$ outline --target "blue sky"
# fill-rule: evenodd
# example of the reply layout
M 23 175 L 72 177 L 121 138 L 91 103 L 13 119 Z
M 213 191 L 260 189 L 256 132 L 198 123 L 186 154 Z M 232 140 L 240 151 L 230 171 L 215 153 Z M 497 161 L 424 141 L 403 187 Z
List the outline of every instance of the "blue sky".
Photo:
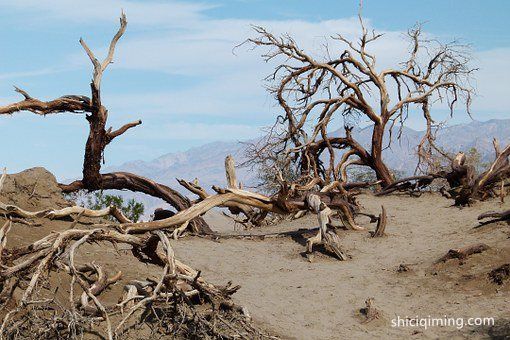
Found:
M 129 22 L 127 32 L 119 43 L 114 63 L 104 76 L 102 94 L 104 104 L 109 108 L 111 125 L 116 126 L 140 118 L 144 123 L 114 141 L 106 150 L 106 165 L 114 165 L 134 159 L 151 159 L 165 153 L 184 150 L 211 140 L 227 140 L 251 138 L 259 134 L 260 127 L 272 123 L 278 108 L 264 89 L 262 80 L 274 65 L 267 65 L 260 59 L 260 51 L 241 48 L 232 53 L 232 48 L 251 35 L 250 24 L 263 25 L 275 32 L 290 32 L 304 48 L 313 51 L 329 36 L 337 32 L 354 36 L 360 31 L 356 18 L 359 2 L 355 0 L 320 1 L 284 0 L 191 1 L 63 0 L 0 0 L 0 105 L 19 100 L 11 85 L 17 85 L 39 99 L 49 99 L 66 94 L 88 94 L 92 67 L 77 40 L 82 36 L 97 54 L 102 54 L 118 26 L 118 17 L 122 7 L 125 11 Z M 457 38 L 472 45 L 474 62 L 481 70 L 475 75 L 478 95 L 473 104 L 474 119 L 510 118 L 510 96 L 506 79 L 510 79 L 510 72 L 507 64 L 510 59 L 510 1 L 492 1 L 445 0 L 439 1 L 395 1 L 365 0 L 363 14 L 369 26 L 385 33 L 384 43 L 377 52 L 384 63 L 390 64 L 405 52 L 406 46 L 401 38 L 402 32 L 417 22 L 425 22 L 426 33 L 445 41 Z M 79 177 L 88 126 L 83 116 L 69 114 L 41 117 L 22 112 L 11 117 L 0 116 L 0 158 L 11 173 L 33 166 L 44 166 L 61 178 Z M 465 122 L 469 118 L 460 110 L 452 123 Z M 420 128 L 419 119 L 410 119 L 411 127 Z M 443 109 L 437 108 L 438 114 L 443 117 Z

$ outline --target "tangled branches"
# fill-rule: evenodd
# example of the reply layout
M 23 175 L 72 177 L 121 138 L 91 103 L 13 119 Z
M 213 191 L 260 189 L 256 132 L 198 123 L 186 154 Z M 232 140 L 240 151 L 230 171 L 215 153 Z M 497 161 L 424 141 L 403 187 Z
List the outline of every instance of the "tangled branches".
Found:
M 194 219 L 201 211 L 192 211 L 165 221 L 162 226 L 156 227 L 154 223 L 140 226 L 124 218 L 119 218 L 118 222 L 94 223 L 81 224 L 80 217 L 103 217 L 107 212 L 115 216 L 118 212 L 109 208 L 95 211 L 75 206 L 58 210 L 49 209 L 33 212 L 0 202 L 6 221 L 0 229 L 0 314 L 2 318 L 0 332 L 1 338 L 76 338 L 84 336 L 113 339 L 129 337 L 132 332 L 150 337 L 166 335 L 185 338 L 267 338 L 265 334 L 253 327 L 247 310 L 233 303 L 231 296 L 239 287 L 228 284 L 224 287 L 214 286 L 203 279 L 199 272 L 176 259 L 167 234 L 183 219 Z M 7 247 L 14 221 L 21 218 L 37 219 L 43 225 L 51 219 L 63 219 L 58 230 L 34 241 L 24 240 L 20 245 Z M 133 261 L 150 266 L 150 277 L 144 278 L 138 270 L 133 270 Z M 117 256 L 96 256 L 99 249 L 117 250 Z M 0 179 L 0 191 L 6 178 L 5 172 Z M 85 229 L 76 228 L 78 224 L 90 226 Z M 125 261 L 119 256 L 127 257 Z
M 449 170 L 441 170 L 429 174 L 410 177 L 402 179 L 393 183 L 382 190 L 378 195 L 387 194 L 396 191 L 418 191 L 430 185 L 434 180 L 441 179 L 446 181 L 449 188 L 447 189 L 443 187 L 441 191 L 445 197 L 454 199 L 456 205 L 466 205 L 477 199 L 483 200 L 489 197 L 499 196 L 502 201 L 506 195 L 506 188 L 510 185 L 509 181 L 510 175 L 510 144 L 501 150 L 498 140 L 494 139 L 493 144 L 495 152 L 495 158 L 485 171 L 478 174 L 474 166 L 470 164 L 466 161 L 466 156 L 463 152 L 459 152 L 455 157 L 446 158 L 451 161 Z M 430 155 L 428 163 L 432 163 Z
M 249 44 L 266 49 L 262 56 L 268 62 L 276 60 L 279 64 L 267 79 L 271 83 L 269 90 L 275 97 L 283 112 L 263 140 L 252 147 L 250 157 L 254 163 L 266 163 L 282 167 L 281 172 L 294 165 L 302 176 L 309 179 L 320 178 L 324 186 L 333 181 L 346 181 L 346 169 L 351 165 L 361 165 L 371 168 L 384 187 L 394 183 L 394 177 L 383 161 L 382 152 L 391 142 L 394 135 L 398 138 L 413 106 L 424 105 L 424 120 L 431 126 L 434 122 L 428 110 L 429 104 L 438 101 L 445 102 L 453 115 L 456 104 L 461 100 L 465 101 L 468 112 L 473 90 L 468 81 L 473 70 L 469 65 L 470 57 L 465 46 L 456 43 L 446 44 L 424 38 L 420 26 L 407 31 L 411 47 L 406 59 L 398 67 L 379 70 L 375 54 L 369 51 L 374 42 L 380 40 L 383 35 L 367 30 L 360 14 L 361 36 L 357 43 L 341 35 L 333 37 L 333 43 L 341 43 L 340 54 L 331 56 L 333 50 L 326 46 L 325 56 L 317 58 L 301 48 L 293 38 L 287 35 L 277 36 L 260 27 L 254 27 L 257 37 L 246 40 Z M 353 136 L 353 127 L 347 122 L 361 118 L 369 120 L 372 125 L 371 145 L 366 149 Z M 344 121 L 344 132 L 332 127 L 335 121 Z M 389 143 L 384 145 L 385 135 Z
M 354 205 L 340 183 L 323 188 L 323 192 L 312 192 L 312 185 L 301 187 L 283 187 L 277 196 L 269 197 L 240 189 L 236 182 L 232 159 L 226 158 L 227 170 L 230 174 L 229 188 L 224 189 L 215 187 L 216 195 L 210 195 L 196 183 L 181 182 L 200 197 L 190 208 L 160 220 L 134 223 L 119 215 L 117 210 L 109 208 L 97 211 L 76 207 L 63 208 L 59 210 L 49 209 L 33 212 L 0 202 L 0 206 L 7 220 L 0 230 L 0 304 L 3 318 L 0 334 L 8 338 L 76 338 L 84 335 L 110 339 L 127 337 L 132 332 L 149 336 L 169 335 L 174 337 L 225 338 L 239 338 L 252 339 L 269 337 L 252 325 L 247 310 L 233 303 L 230 296 L 240 287 L 229 284 L 223 288 L 204 281 L 199 272 L 177 260 L 170 244 L 169 235 L 178 238 L 190 221 L 215 207 L 223 207 L 246 214 L 269 212 L 277 214 L 290 214 L 309 210 L 317 214 L 321 227 L 318 234 L 310 239 L 307 246 L 309 253 L 314 244 L 321 244 L 341 261 L 348 258 L 341 250 L 339 239 L 329 226 L 330 216 L 336 211 L 346 227 L 355 230 L 365 230 L 356 224 L 353 217 L 358 208 Z M 45 221 L 68 218 L 69 226 L 30 243 L 7 248 L 13 218 L 34 218 Z M 118 250 L 120 256 L 131 256 L 141 263 L 160 270 L 157 278 L 142 278 L 131 270 L 122 271 L 117 261 L 113 266 L 104 263 L 104 258 L 87 257 L 88 253 L 94 252 L 93 244 Z M 90 223 L 87 229 L 76 228 L 82 216 L 101 217 L 107 214 L 117 216 L 118 222 Z M 0 179 L 0 190 L 6 177 L 5 173 Z M 386 220 L 374 218 L 381 224 Z
M 89 230 L 68 230 L 52 234 L 28 246 L 2 250 L 2 268 L 0 272 L 1 288 L 1 302 L 5 311 L 8 305 L 15 305 L 4 317 L 0 334 L 9 338 L 20 336 L 26 338 L 70 338 L 87 333 L 101 333 L 110 339 L 123 337 L 130 331 L 135 329 L 157 334 L 167 334 L 175 336 L 224 337 L 240 336 L 246 338 L 262 336 L 250 324 L 247 312 L 233 303 L 229 297 L 240 287 L 236 286 L 217 287 L 208 283 L 200 277 L 200 273 L 187 266 L 176 259 L 167 237 L 161 230 L 141 236 L 127 235 L 101 228 Z M 131 246 L 132 254 L 140 261 L 162 267 L 159 280 L 142 280 L 133 278 L 125 284 L 122 295 L 116 304 L 106 304 L 100 297 L 112 285 L 121 281 L 122 272 L 110 276 L 102 266 L 93 262 L 79 264 L 77 258 L 80 249 L 85 243 L 99 243 L 110 242 L 117 245 L 124 244 Z M 56 287 L 69 293 L 66 300 L 54 290 L 56 281 L 65 283 Z M 97 324 L 104 325 L 104 330 L 98 329 Z

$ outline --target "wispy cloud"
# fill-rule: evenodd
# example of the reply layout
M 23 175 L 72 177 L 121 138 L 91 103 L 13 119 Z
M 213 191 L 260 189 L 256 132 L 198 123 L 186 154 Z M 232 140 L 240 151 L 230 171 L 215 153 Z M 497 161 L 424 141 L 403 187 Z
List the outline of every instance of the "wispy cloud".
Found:
M 30 71 L 14 72 L 0 73 L 0 80 L 15 79 L 23 78 L 27 78 L 39 76 L 43 76 L 52 74 L 56 74 L 61 72 L 65 72 L 70 70 L 73 68 L 44 68 L 42 69 L 34 70 Z
M 197 21 L 203 18 L 202 12 L 217 6 L 198 2 L 176 1 L 171 0 L 163 2 L 159 1 L 97 0 L 75 0 L 71 1 L 65 0 L 18 0 L 14 1 L 6 0 L 0 0 L 0 7 L 22 11 L 28 16 L 32 16 L 43 20 L 47 23 L 46 19 L 56 19 L 67 22 L 85 23 L 110 22 L 113 18 L 118 17 L 121 9 L 129 13 L 129 20 L 132 24 L 137 25 L 168 27 L 168 26 L 175 27 L 184 26 L 191 21 Z

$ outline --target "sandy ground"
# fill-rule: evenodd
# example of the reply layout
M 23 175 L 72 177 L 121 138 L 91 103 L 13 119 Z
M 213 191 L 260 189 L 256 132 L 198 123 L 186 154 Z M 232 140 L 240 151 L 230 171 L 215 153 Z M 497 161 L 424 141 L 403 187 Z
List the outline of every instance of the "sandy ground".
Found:
M 255 321 L 263 327 L 284 338 L 300 339 L 439 338 L 488 338 L 501 339 L 510 336 L 510 279 L 501 286 L 490 282 L 487 273 L 505 263 L 510 263 L 510 229 L 508 224 L 501 222 L 477 228 L 477 214 L 490 210 L 510 209 L 510 202 L 503 204 L 493 201 L 477 203 L 473 206 L 461 209 L 450 206 L 452 202 L 433 194 L 425 194 L 418 198 L 406 196 L 393 196 L 378 198 L 364 193 L 359 199 L 367 212 L 378 213 L 382 204 L 386 207 L 388 214 L 387 237 L 372 239 L 367 232 L 338 230 L 342 245 L 351 259 L 342 262 L 322 254 L 317 255 L 311 264 L 303 255 L 305 238 L 301 236 L 231 239 L 212 240 L 198 237 L 187 237 L 171 242 L 178 258 L 202 271 L 202 275 L 213 283 L 225 284 L 228 280 L 243 287 L 234 295 L 237 302 L 247 307 Z M 64 204 L 56 191 L 53 177 L 40 170 L 30 174 L 29 178 L 38 182 L 34 189 L 29 181 L 7 179 L 5 190 L 0 197 L 5 203 L 16 203 L 27 209 L 44 208 L 52 204 Z M 120 254 L 105 246 L 90 246 L 82 252 L 85 259 L 95 259 L 113 270 L 124 270 L 126 279 L 131 275 L 144 276 L 158 275 L 155 268 L 135 263 L 121 249 Z M 495 317 L 496 327 L 464 326 L 461 330 L 456 327 L 392 327 L 392 318 L 434 317 L 443 318 L 445 318 Z M 263 234 L 317 227 L 316 218 L 312 216 L 250 231 L 235 231 L 231 222 L 215 211 L 207 215 L 212 228 L 222 233 L 254 233 Z M 38 228 L 16 225 L 10 236 L 8 245 L 24 243 L 46 235 L 48 231 L 64 229 L 69 223 L 53 221 Z M 489 251 L 471 256 L 465 261 L 451 260 L 443 264 L 433 263 L 450 249 L 480 242 L 487 243 Z M 375 307 L 380 310 L 382 317 L 364 324 L 359 312 L 367 298 L 373 298 Z M 357 219 L 361 225 L 374 229 L 366 217 Z M 397 272 L 399 265 L 405 263 L 410 270 L 406 272 Z
M 302 256 L 304 239 L 281 238 L 260 240 L 230 239 L 216 243 L 203 239 L 182 239 L 173 243 L 176 253 L 197 268 L 203 270 L 205 277 L 214 282 L 229 279 L 243 286 L 236 296 L 237 301 L 247 306 L 257 321 L 267 324 L 274 330 L 290 338 L 304 339 L 385 338 L 436 338 L 453 337 L 466 338 L 489 336 L 488 330 L 480 328 L 439 327 L 424 329 L 419 327 L 403 328 L 391 328 L 391 319 L 410 317 L 496 317 L 498 326 L 510 323 L 509 284 L 498 286 L 488 281 L 487 273 L 494 268 L 510 261 L 510 229 L 505 222 L 477 228 L 476 216 L 483 211 L 510 208 L 510 203 L 485 202 L 463 209 L 451 207 L 450 202 L 436 195 L 426 194 L 418 198 L 395 196 L 379 198 L 369 195 L 360 196 L 360 202 L 369 212 L 377 213 L 383 204 L 388 212 L 387 236 L 379 239 L 370 238 L 367 232 L 339 231 L 345 251 L 353 258 L 349 261 L 341 262 L 325 256 L 317 256 L 311 264 Z M 473 244 L 481 241 L 492 247 L 488 252 L 471 256 L 461 265 L 458 260 L 451 260 L 444 264 L 434 265 L 435 261 L 452 248 Z M 375 306 L 383 312 L 383 319 L 366 324 L 360 322 L 359 311 L 368 297 L 374 298 Z M 292 230 L 315 227 L 317 223 L 315 217 L 306 218 L 257 231 L 268 232 Z M 402 273 L 396 272 L 400 264 L 406 264 L 412 270 Z M 367 220 L 360 219 L 361 224 L 371 228 Z

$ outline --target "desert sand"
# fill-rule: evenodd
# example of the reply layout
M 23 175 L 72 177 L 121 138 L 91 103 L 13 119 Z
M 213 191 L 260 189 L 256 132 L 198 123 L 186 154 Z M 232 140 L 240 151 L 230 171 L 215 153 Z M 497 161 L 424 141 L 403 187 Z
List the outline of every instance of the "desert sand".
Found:
M 499 285 L 489 280 L 488 272 L 510 261 L 510 231 L 508 223 L 500 222 L 479 227 L 477 216 L 484 211 L 510 209 L 510 201 L 502 204 L 495 200 L 480 202 L 465 208 L 451 207 L 452 202 L 436 194 L 424 193 L 420 198 L 402 194 L 378 198 L 366 192 L 358 197 L 367 212 L 378 213 L 382 204 L 388 212 L 387 236 L 372 239 L 367 231 L 338 230 L 344 250 L 351 258 L 346 262 L 318 253 L 311 262 L 303 255 L 306 232 L 301 235 L 274 237 L 274 233 L 317 228 L 317 219 L 311 216 L 251 230 L 242 230 L 217 211 L 210 212 L 206 216 L 213 229 L 223 235 L 269 235 L 265 237 L 237 237 L 212 239 L 188 235 L 172 242 L 177 257 L 202 272 L 202 276 L 213 283 L 224 284 L 229 281 L 241 285 L 241 289 L 234 295 L 236 302 L 246 307 L 256 323 L 278 337 L 292 339 L 358 339 L 381 338 L 395 339 L 422 338 L 504 338 L 510 335 L 510 279 Z M 25 209 L 33 210 L 66 205 L 53 176 L 40 167 L 7 178 L 0 200 L 5 203 L 16 204 Z M 131 256 L 125 254 L 126 249 L 115 249 L 103 246 L 90 245 L 83 249 L 84 259 L 94 259 L 110 270 L 123 270 L 126 281 L 132 275 L 151 277 L 157 273 L 155 268 L 134 262 Z M 472 326 L 456 327 L 392 327 L 391 320 L 397 317 L 445 317 L 495 317 L 495 327 Z M 69 228 L 69 222 L 41 220 L 42 225 L 38 227 L 16 224 L 8 237 L 8 246 L 26 244 L 44 236 L 49 232 Z M 434 263 L 449 250 L 481 242 L 490 247 L 487 251 L 473 255 L 462 261 L 454 259 L 438 264 Z M 380 318 L 366 322 L 360 312 L 367 298 L 373 298 L 373 303 L 380 313 Z M 371 230 L 375 227 L 368 218 L 358 217 L 357 222 Z M 122 289 L 122 282 L 113 287 L 111 295 Z

